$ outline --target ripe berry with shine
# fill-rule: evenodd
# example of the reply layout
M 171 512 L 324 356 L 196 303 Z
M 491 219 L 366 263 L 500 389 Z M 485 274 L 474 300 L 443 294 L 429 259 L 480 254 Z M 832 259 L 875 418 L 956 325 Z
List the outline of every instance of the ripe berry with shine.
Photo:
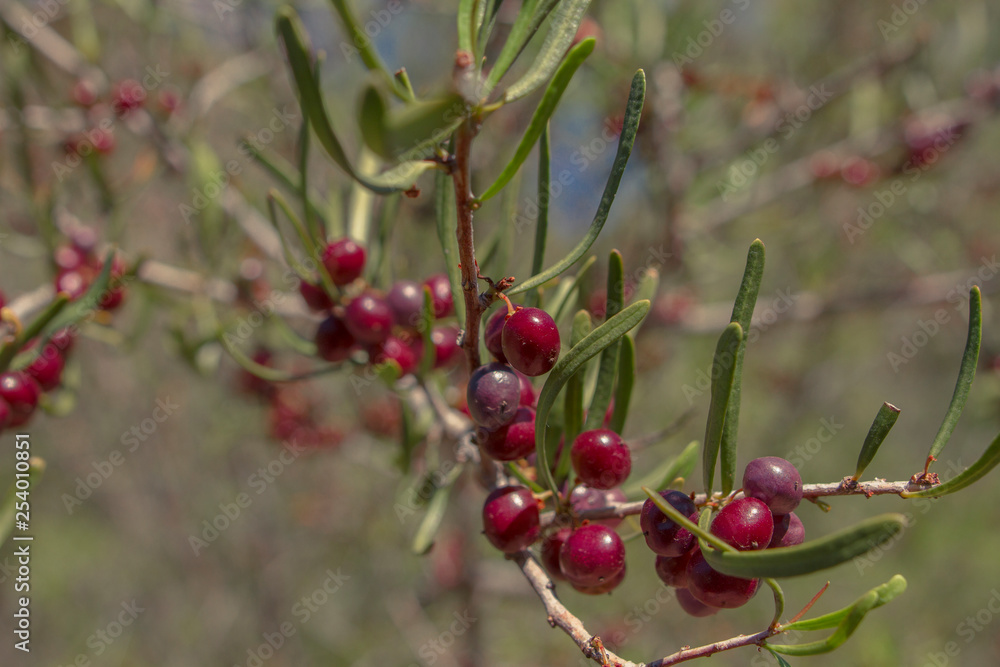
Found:
M 396 323 L 399 327 L 414 329 L 420 323 L 423 311 L 424 295 L 423 287 L 414 281 L 402 280 L 394 283 L 387 295 L 386 299 L 392 311 Z
M 793 512 L 788 514 L 775 517 L 774 524 L 774 531 L 770 542 L 766 548 L 772 548 L 794 546 L 800 544 L 804 541 L 804 527 L 798 516 Z
M 350 238 L 343 238 L 329 243 L 322 254 L 322 261 L 334 284 L 340 286 L 348 284 L 359 278 L 365 266 L 366 254 L 364 248 Z
M 647 499 L 643 505 L 640 515 L 640 525 L 648 547 L 657 555 L 675 557 L 687 553 L 695 543 L 695 537 L 686 529 L 681 527 L 658 509 L 651 499 Z M 697 522 L 696 507 L 693 501 L 684 493 L 674 490 L 659 492 L 663 499 L 682 514 Z
M 305 302 L 310 309 L 321 312 L 333 308 L 333 302 L 325 290 L 322 285 L 313 283 L 306 281 L 300 281 L 299 287 L 299 291 Z
M 18 371 L 8 371 L 0 375 L 0 398 L 7 402 L 11 412 L 9 426 L 20 426 L 28 421 L 36 408 L 41 394 L 41 389 L 35 380 L 24 372 Z
M 479 445 L 481 450 L 497 460 L 504 461 L 514 461 L 525 457 L 535 450 L 535 410 L 525 407 L 518 407 L 513 420 L 509 423 L 493 431 L 482 429 L 478 431 Z
M 603 582 L 595 586 L 586 586 L 570 581 L 571 586 L 578 592 L 589 595 L 599 595 L 609 593 L 620 585 L 623 581 L 626 575 L 627 569 L 627 564 L 623 564 L 622 568 L 614 575 Z
M 546 537 L 543 541 L 540 549 L 541 561 L 551 578 L 559 580 L 567 580 L 560 568 L 559 561 L 559 555 L 562 545 L 572 532 L 570 528 L 564 527 Z
M 494 546 L 505 553 L 511 554 L 526 548 L 538 538 L 540 531 L 539 511 L 538 506 L 529 489 L 522 486 L 499 487 L 488 495 L 483 508 L 483 522 L 485 535 Z
M 567 538 L 560 551 L 559 561 L 561 569 L 568 580 L 576 586 L 589 587 L 597 586 L 615 577 L 625 565 L 625 549 L 624 544 L 616 532 L 604 525 L 588 524 L 577 529 Z
M 628 447 L 616 432 L 606 429 L 596 429 L 590 431 L 586 431 L 577 436 L 573 443 L 570 454 L 573 467 L 582 482 L 588 486 L 598 489 L 609 489 L 620 485 L 629 476 L 631 469 L 631 457 Z
M 728 503 L 714 518 L 710 528 L 710 532 L 739 550 L 743 551 L 765 549 L 769 544 L 773 536 L 774 523 L 771 513 L 766 505 L 759 499 L 745 497 Z
M 392 311 L 385 299 L 371 291 L 363 293 L 350 302 L 345 309 L 345 322 L 349 331 L 359 341 L 365 344 L 372 345 L 385 341 L 389 336 L 393 323 L 393 316 Z
M 507 314 L 506 309 L 501 309 L 496 312 L 488 319 L 484 329 L 484 339 L 487 349 L 494 358 L 499 362 L 506 363 L 507 359 L 502 348 L 502 332 Z
M 444 274 L 435 274 L 425 279 L 424 284 L 430 288 L 432 296 L 434 315 L 438 319 L 446 317 L 454 313 L 454 306 L 452 293 L 449 278 Z
M 783 515 L 793 511 L 799 504 L 803 496 L 802 479 L 795 466 L 783 458 L 770 456 L 755 459 L 747 465 L 743 478 L 743 488 L 745 496 L 759 499 L 765 503 L 774 515 Z
M 693 596 L 690 591 L 685 588 L 677 590 L 676 595 L 677 600 L 682 609 L 691 616 L 698 617 L 705 617 L 713 615 L 718 612 L 718 608 L 704 604 Z
M 499 363 L 491 363 L 477 368 L 470 377 L 466 391 L 467 404 L 470 415 L 477 424 L 488 429 L 495 430 L 512 421 L 518 408 L 520 395 L 520 383 L 516 374 L 509 366 Z
M 560 340 L 558 328 L 550 315 L 541 309 L 529 307 L 518 309 L 505 320 L 501 335 L 502 350 L 509 363 L 516 369 L 528 376 L 537 376 L 548 372 L 556 363 L 560 350 Z
M 49 391 L 58 387 L 61 381 L 61 376 L 65 363 L 64 359 L 58 348 L 50 342 L 46 344 L 34 361 L 24 371 L 37 381 L 42 390 Z

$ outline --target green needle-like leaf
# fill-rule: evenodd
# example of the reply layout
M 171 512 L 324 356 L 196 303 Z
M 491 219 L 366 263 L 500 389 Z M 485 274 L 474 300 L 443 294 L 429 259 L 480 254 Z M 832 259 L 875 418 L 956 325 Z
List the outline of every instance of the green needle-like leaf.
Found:
M 958 422 L 969 394 L 975 375 L 981 343 L 982 329 L 981 292 L 977 285 L 970 290 L 970 318 L 966 344 L 956 384 L 950 404 L 943 421 L 932 443 L 928 456 L 928 464 L 935 460 L 949 440 Z
M 331 0 L 332 3 L 344 26 L 346 37 L 352 41 L 363 63 L 368 70 L 378 73 L 390 86 L 394 93 L 402 100 L 409 100 L 410 96 L 406 90 L 387 69 L 375 49 L 372 41 L 364 31 L 348 5 L 348 0 Z M 353 51 L 354 47 L 344 41 L 341 48 Z
M 431 337 L 434 320 L 434 306 L 433 297 L 429 286 L 423 285 L 423 308 L 420 322 L 418 328 L 422 338 L 423 348 L 423 355 L 420 361 L 419 368 L 419 373 L 420 377 L 424 377 L 430 372 L 433 367 L 436 356 L 435 348 Z
M 539 155 L 537 185 L 537 203 L 538 213 L 535 226 L 535 238 L 531 269 L 531 275 L 535 275 L 542 270 L 547 240 L 550 182 L 550 145 L 548 124 L 546 124 L 539 139 Z M 525 300 L 525 305 L 531 307 L 537 307 L 540 300 L 539 292 L 535 290 L 528 293 Z
M 585 425 L 583 430 L 593 430 L 601 427 L 612 398 L 618 366 L 618 358 L 619 342 L 614 342 L 602 352 L 595 387 Z M 624 300 L 623 260 L 619 251 L 613 249 L 609 258 L 609 269 L 607 283 L 606 318 L 610 318 L 621 310 Z
M 737 350 L 732 388 L 730 395 L 724 424 L 720 451 L 721 461 L 720 465 L 721 489 L 723 495 L 727 495 L 733 490 L 737 468 L 737 435 L 740 411 L 743 360 L 747 342 L 745 334 Z M 747 257 L 744 275 L 732 311 L 731 321 L 738 322 L 745 333 L 749 332 L 763 274 L 765 259 L 765 249 L 760 239 L 756 239 L 750 246 Z
M 679 455 L 673 458 L 666 458 L 637 482 L 631 482 L 622 489 L 629 499 L 641 494 L 642 487 L 649 487 L 658 490 L 663 490 L 669 487 L 670 483 L 680 477 L 685 478 L 689 476 L 697 464 L 700 442 L 696 440 L 689 443 Z
M 567 382 L 587 361 L 601 352 L 635 326 L 647 315 L 651 305 L 649 301 L 641 301 L 631 305 L 599 326 L 562 356 L 550 372 L 539 395 L 536 410 L 536 445 L 537 467 L 547 486 L 555 496 L 559 497 L 559 490 L 550 470 L 550 459 L 548 451 L 547 430 L 549 414 L 559 393 Z
M 907 523 L 901 514 L 881 514 L 825 537 L 807 542 L 796 546 L 758 551 L 724 552 L 713 550 L 703 550 L 703 555 L 710 566 L 719 572 L 733 576 L 744 578 L 766 577 L 781 578 L 807 574 L 838 565 L 875 548 L 900 531 Z
M 788 655 L 815 655 L 832 651 L 837 648 L 849 638 L 861 623 L 867 613 L 883 604 L 905 590 L 906 582 L 901 576 L 896 575 L 890 582 L 868 592 L 849 607 L 842 611 L 843 614 L 835 630 L 827 639 L 808 643 L 793 645 L 779 645 L 767 643 L 765 647 L 772 651 L 776 651 Z M 797 624 L 791 624 L 783 629 L 790 629 Z
M 438 238 L 441 245 L 444 258 L 446 271 L 451 287 L 455 312 L 459 322 L 465 322 L 465 302 L 461 287 L 461 270 L 459 266 L 460 260 L 457 237 L 455 229 L 456 212 L 455 208 L 456 204 L 449 176 L 443 172 L 438 172 L 435 176 L 435 197 L 436 223 Z
M 693 522 L 664 500 L 661 495 L 648 487 L 640 488 L 654 504 L 662 512 L 669 518 L 699 538 L 702 542 L 702 551 L 711 551 L 709 545 L 724 552 L 738 553 L 736 549 L 718 537 L 709 532 L 709 527 L 712 510 L 707 506 L 702 509 L 698 523 Z
M 527 95 L 547 80 L 556 69 L 577 33 L 579 26 L 591 0 L 562 0 L 558 5 L 549 27 L 549 31 L 539 53 L 532 65 L 523 77 L 504 92 L 503 96 L 504 102 L 511 102 Z
M 850 613 L 851 605 L 840 610 L 810 619 L 804 619 L 781 626 L 782 631 L 813 631 L 835 627 Z M 878 598 L 875 608 L 886 604 L 904 591 L 907 585 L 905 578 L 897 574 L 892 577 L 889 581 L 874 588 L 870 592 L 875 592 Z
M 510 180 L 527 158 L 532 148 L 542 135 L 562 95 L 576 71 L 593 50 L 595 43 L 593 37 L 582 41 L 569 51 L 546 90 L 530 121 L 525 133 L 516 149 L 513 157 L 493 184 L 488 187 L 478 199 L 483 202 L 496 195 Z M 539 206 L 548 196 L 548 187 L 544 190 L 539 189 Z
M 743 339 L 743 330 L 738 322 L 731 322 L 723 332 L 719 339 L 713 360 L 711 376 L 711 396 L 704 443 L 703 458 L 703 475 L 705 492 L 711 496 L 715 470 L 723 435 L 723 431 L 735 373 L 735 362 L 738 349 Z
M 881 407 L 869 430 L 858 458 L 856 471 L 852 479 L 857 481 L 874 458 L 878 450 L 899 416 L 900 409 L 886 401 Z
M 959 491 L 977 481 L 993 469 L 1000 461 L 1000 435 L 999 433 L 980 458 L 967 469 L 942 484 L 918 491 L 900 493 L 902 498 L 915 498 L 938 497 Z
M 276 22 L 278 33 L 284 45 L 304 114 L 308 116 L 311 125 L 318 139 L 332 159 L 349 175 L 372 191 L 382 194 L 408 189 L 420 174 L 435 166 L 432 162 L 419 160 L 404 162 L 387 171 L 375 176 L 363 176 L 353 167 L 333 129 L 317 81 L 310 59 L 305 32 L 295 11 L 288 6 L 278 10 Z
M 634 144 L 644 100 L 645 90 L 645 74 L 640 69 L 633 78 L 629 97 L 626 107 L 622 130 L 616 155 L 600 204 L 593 220 L 584 238 L 572 249 L 568 255 L 546 270 L 535 275 L 508 291 L 508 295 L 519 294 L 535 288 L 561 274 L 587 253 L 605 224 Z
M 623 431 L 628 412 L 630 401 L 635 380 L 636 368 L 636 357 L 635 344 L 631 337 L 627 336 L 620 341 L 618 376 L 614 399 L 614 408 L 609 428 L 619 434 Z
M 564 396 L 564 431 L 567 443 L 571 447 L 576 437 L 582 430 L 584 415 L 584 376 L 583 372 L 577 372 L 567 380 Z M 571 334 L 570 345 L 571 349 L 580 343 L 592 330 L 591 316 L 587 310 L 580 310 L 575 314 Z
M 485 94 L 489 95 L 517 58 L 530 41 L 553 8 L 558 0 L 524 0 L 512 26 L 505 40 L 502 48 L 487 76 Z
M 460 0 L 457 12 L 458 46 L 459 50 L 465 51 L 472 57 L 475 51 L 473 34 L 476 34 L 475 25 L 476 5 L 479 5 L 478 0 Z

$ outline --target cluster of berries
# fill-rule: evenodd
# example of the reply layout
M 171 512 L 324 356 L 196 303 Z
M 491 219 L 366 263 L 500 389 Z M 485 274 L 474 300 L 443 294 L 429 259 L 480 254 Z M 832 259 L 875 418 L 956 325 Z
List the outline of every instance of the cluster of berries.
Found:
M 751 461 L 746 467 L 743 478 L 743 497 L 726 504 L 714 517 L 709 530 L 712 534 L 741 551 L 786 547 L 803 543 L 804 527 L 793 511 L 802 499 L 803 492 L 801 478 L 796 468 L 787 460 L 777 457 L 764 457 Z M 687 613 L 699 617 L 712 615 L 722 608 L 733 608 L 741 606 L 751 599 L 759 589 L 760 579 L 744 579 L 719 573 L 710 567 L 700 550 L 695 536 L 662 513 L 651 500 L 647 500 L 642 509 L 640 523 L 647 545 L 657 555 L 655 570 L 664 583 L 677 589 L 677 601 Z M 661 497 L 679 512 L 697 524 L 698 518 L 697 508 L 689 496 L 679 491 L 663 491 Z
M 66 358 L 74 342 L 72 334 L 67 330 L 63 329 L 52 335 L 33 361 L 22 370 L 10 370 L 0 374 L 0 431 L 10 427 L 18 427 L 28 422 L 36 410 L 43 393 L 56 389 L 61 384 Z M 37 341 L 30 341 L 25 347 L 28 351 L 37 345 Z M 0 308 L 4 305 L 4 297 L 0 293 Z
M 424 305 L 424 287 L 430 289 L 435 319 L 442 319 L 455 314 L 450 284 L 445 274 L 435 274 L 425 280 L 423 285 L 407 280 L 396 281 L 386 295 L 366 285 L 351 295 L 336 299 L 327 292 L 321 281 L 300 282 L 300 292 L 307 305 L 314 311 L 328 313 L 314 334 L 318 356 L 330 362 L 345 362 L 361 349 L 367 352 L 369 364 L 381 365 L 391 361 L 398 365 L 403 376 L 415 372 L 423 356 L 423 339 L 419 332 Z M 352 286 L 359 279 L 364 269 L 366 258 L 365 248 L 348 237 L 328 243 L 322 254 L 322 262 L 333 284 L 340 289 Z M 431 333 L 435 356 L 434 367 L 438 369 L 451 363 L 458 357 L 458 328 L 452 324 L 434 328 Z
M 53 258 L 56 270 L 54 285 L 56 291 L 64 293 L 73 301 L 85 293 L 102 270 L 102 261 L 96 251 L 98 239 L 96 232 L 92 228 L 80 226 L 74 229 L 69 235 L 69 242 L 60 246 L 54 251 Z M 109 286 L 99 297 L 98 308 L 105 311 L 112 311 L 120 307 L 125 297 L 124 279 L 126 272 L 126 266 L 120 258 L 115 256 L 112 262 Z

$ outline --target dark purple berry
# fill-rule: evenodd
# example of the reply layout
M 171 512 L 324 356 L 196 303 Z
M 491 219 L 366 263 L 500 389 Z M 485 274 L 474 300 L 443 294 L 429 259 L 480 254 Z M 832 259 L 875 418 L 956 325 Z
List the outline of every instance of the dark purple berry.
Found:
M 700 601 L 693 596 L 690 591 L 685 588 L 677 590 L 676 595 L 677 600 L 682 609 L 691 616 L 698 617 L 705 617 L 713 615 L 717 613 L 719 609 L 705 604 Z
M 9 426 L 20 426 L 29 420 L 36 408 L 41 394 L 41 389 L 35 380 L 24 372 L 18 371 L 8 371 L 0 375 L 0 398 L 7 402 L 10 410 Z
M 46 344 L 34 361 L 25 369 L 26 373 L 35 379 L 43 391 L 50 391 L 59 386 L 65 362 L 57 347 L 50 342 Z
M 343 238 L 329 243 L 324 250 L 322 257 L 322 262 L 334 284 L 340 286 L 348 284 L 359 278 L 365 266 L 366 254 L 364 248 L 350 238 Z
M 558 358 L 561 344 L 558 329 L 552 317 L 542 309 L 528 307 L 519 309 L 507 318 L 502 330 L 502 349 L 509 363 L 516 369 L 529 376 L 537 376 L 548 372 L 555 364 Z
M 424 294 L 423 287 L 414 281 L 403 280 L 395 282 L 387 295 L 387 301 L 392 311 L 396 324 L 401 327 L 413 329 L 420 323 L 422 315 L 424 302 Z
M 687 588 L 687 577 L 686 570 L 688 561 L 693 551 L 693 550 L 679 556 L 673 557 L 657 556 L 655 562 L 655 572 L 666 585 L 677 588 Z
M 625 493 L 619 488 L 604 490 L 592 488 L 585 485 L 578 485 L 573 490 L 570 496 L 570 501 L 572 509 L 577 512 L 584 510 L 605 507 L 614 503 L 623 503 L 627 501 Z M 610 519 L 592 520 L 591 523 L 605 525 L 613 529 L 621 523 L 622 518 L 608 518 Z
M 393 324 L 393 314 L 386 300 L 372 292 L 364 292 L 349 303 L 345 309 L 345 324 L 353 336 L 360 342 L 370 345 L 381 343 L 388 338 Z
M 484 340 L 487 349 L 494 358 L 499 362 L 506 363 L 507 359 L 503 352 L 502 343 L 502 333 L 507 313 L 505 307 L 497 311 L 488 319 L 484 328 Z
M 794 512 L 788 514 L 774 517 L 774 530 L 772 538 L 767 548 L 772 548 L 794 546 L 800 544 L 804 541 L 804 527 L 798 516 Z
M 577 529 L 567 538 L 560 551 L 559 561 L 561 569 L 568 580 L 575 585 L 586 587 L 597 586 L 613 578 L 625 565 L 625 549 L 624 544 L 616 532 L 604 525 L 588 524 Z
M 0 398 L 0 433 L 9 424 L 12 411 L 6 401 Z
M 681 556 L 690 550 L 695 543 L 695 536 L 686 529 L 681 527 L 659 510 L 651 499 L 646 499 L 640 514 L 640 526 L 648 546 L 655 554 L 672 557 Z M 674 490 L 659 492 L 663 499 L 682 514 L 697 522 L 696 507 L 693 501 L 684 493 Z
M 745 579 L 734 577 L 720 573 L 710 567 L 700 550 L 696 550 L 690 557 L 687 568 L 687 588 L 696 599 L 706 605 L 719 608 L 735 608 L 741 606 L 751 599 L 756 592 L 759 585 L 759 579 Z
M 535 412 L 532 408 L 518 407 L 513 420 L 509 423 L 493 431 L 480 428 L 480 436 L 479 445 L 481 450 L 493 458 L 502 461 L 514 461 L 525 457 L 535 451 Z
M 497 362 L 478 367 L 470 377 L 467 388 L 467 403 L 470 415 L 477 424 L 491 430 L 495 430 L 510 422 L 514 417 L 519 405 L 520 385 L 517 375 L 509 366 Z
M 767 547 L 773 535 L 774 523 L 771 513 L 766 505 L 758 499 L 745 497 L 728 503 L 714 518 L 711 525 L 710 532 L 737 549 L 742 551 L 763 549 Z
M 309 308 L 315 311 L 326 311 L 333 307 L 333 302 L 325 290 L 322 285 L 312 283 L 305 281 L 300 281 L 299 287 L 299 291 L 305 302 Z
M 597 429 L 580 433 L 573 442 L 570 454 L 573 467 L 581 481 L 592 488 L 609 489 L 619 485 L 627 479 L 631 470 L 631 457 L 628 447 L 616 432 L 605 429 Z
M 449 365 L 457 358 L 460 351 L 458 340 L 460 333 L 459 329 L 454 326 L 446 326 L 433 329 L 431 335 L 431 340 L 435 350 L 435 355 L 434 368 L 441 368 Z
M 434 316 L 438 319 L 446 317 L 454 313 L 453 297 L 449 280 L 446 274 L 435 274 L 425 279 L 424 284 L 430 288 L 433 304 Z
M 609 593 L 620 585 L 623 581 L 627 572 L 627 565 L 623 564 L 621 569 L 614 575 L 598 585 L 592 586 L 586 586 L 570 581 L 570 585 L 578 592 L 588 595 L 599 595 Z
M 318 355 L 326 361 L 335 362 L 341 362 L 349 358 L 356 341 L 354 337 L 350 332 L 343 320 L 335 315 L 330 315 L 319 325 L 315 337 Z
M 778 515 L 788 514 L 796 508 L 802 499 L 803 492 L 801 476 L 795 466 L 783 458 L 770 456 L 755 459 L 747 465 L 743 478 L 743 491 L 745 496 L 759 499 L 765 503 L 773 514 Z
M 521 486 L 509 486 L 495 489 L 486 499 L 483 509 L 483 522 L 485 535 L 494 546 L 505 553 L 511 554 L 526 548 L 536 540 L 540 532 L 539 513 L 538 506 L 529 489 Z
M 567 580 L 560 568 L 559 561 L 559 554 L 562 546 L 565 541 L 572 532 L 569 527 L 559 529 L 557 532 L 551 534 L 543 540 L 540 551 L 541 561 L 551 578 L 559 580 Z

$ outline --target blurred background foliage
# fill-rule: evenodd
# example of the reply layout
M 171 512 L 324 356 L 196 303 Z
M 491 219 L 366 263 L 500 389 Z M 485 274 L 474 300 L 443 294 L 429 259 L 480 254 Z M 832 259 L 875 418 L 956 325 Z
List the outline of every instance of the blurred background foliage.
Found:
M 902 408 L 901 418 L 867 475 L 898 481 L 917 472 L 951 395 L 966 331 L 969 280 L 984 291 L 984 341 L 979 371 L 965 415 L 937 470 L 969 466 L 1000 428 L 998 169 L 1000 81 L 999 7 L 982 0 L 935 3 L 676 2 L 659 0 L 594 0 L 585 28 L 599 44 L 566 93 L 552 124 L 553 176 L 566 169 L 569 183 L 552 201 L 549 260 L 571 247 L 590 221 L 614 151 L 607 150 L 635 68 L 645 68 L 650 86 L 636 150 L 596 255 L 620 248 L 628 276 L 657 269 L 662 278 L 653 313 L 638 337 L 639 380 L 625 436 L 638 439 L 693 411 L 675 435 L 635 452 L 634 470 L 645 470 L 702 435 L 708 402 L 703 383 L 718 332 L 727 320 L 749 242 L 759 236 L 768 247 L 768 262 L 744 372 L 740 461 L 773 454 L 794 460 L 808 484 L 849 476 L 868 427 L 882 400 Z M 35 419 L 32 448 L 49 466 L 34 494 L 33 651 L 27 664 L 6 639 L 0 646 L 2 664 L 93 665 L 565 665 L 585 662 L 562 632 L 548 628 L 542 607 L 519 573 L 478 535 L 482 491 L 467 473 L 459 483 L 434 549 L 422 558 L 409 550 L 420 513 L 399 515 L 407 496 L 397 464 L 399 404 L 379 383 L 355 389 L 343 374 L 324 376 L 301 388 L 340 441 L 284 463 L 261 405 L 238 393 L 236 366 L 209 345 L 185 363 L 177 332 L 195 338 L 204 299 L 139 283 L 110 330 L 92 325 L 76 356 L 79 398 L 70 415 Z M 0 285 L 10 298 L 52 280 L 37 216 L 42 203 L 91 227 L 129 253 L 254 288 L 264 284 L 296 301 L 295 284 L 243 232 L 238 205 L 263 209 L 270 177 L 237 142 L 266 128 L 276 112 L 295 114 L 294 126 L 273 133 L 264 150 L 292 162 L 300 116 L 272 30 L 273 1 L 96 0 L 22 4 L 5 0 L 0 151 Z M 960 495 L 918 505 L 890 497 L 831 499 L 832 512 L 801 508 L 808 536 L 820 535 L 876 512 L 911 512 L 915 521 L 892 546 L 829 572 L 831 586 L 814 610 L 838 609 L 898 571 L 911 583 L 903 598 L 877 611 L 838 652 L 794 664 L 924 665 L 956 643 L 947 664 L 992 665 L 1000 659 L 998 550 L 998 485 L 993 474 Z M 764 627 L 771 614 L 769 595 L 704 620 L 683 615 L 653 573 L 653 554 L 633 538 L 626 582 L 610 596 L 589 598 L 559 586 L 563 601 L 617 653 L 637 662 Z M 16 4 L 34 13 L 112 81 L 164 70 L 162 88 L 178 94 L 181 107 L 114 125 L 116 149 L 95 167 L 55 176 L 67 136 L 84 126 L 70 96 L 76 77 L 18 38 Z M 381 1 L 357 0 L 357 14 L 378 27 L 373 41 L 391 70 L 405 65 L 418 92 L 446 89 L 456 46 L 453 2 L 404 0 L 390 16 Z M 326 2 L 296 3 L 315 44 L 329 53 L 323 83 L 334 117 L 353 119 L 366 76 Z M 499 240 L 490 275 L 527 275 L 535 176 L 529 159 L 512 219 L 495 198 L 476 215 L 478 249 Z M 435 234 L 430 180 L 417 199 L 401 199 L 389 247 L 393 277 L 416 279 L 445 269 Z M 507 107 L 492 117 L 474 147 L 474 190 L 492 182 L 530 117 L 531 103 Z M 353 201 L 347 180 L 314 149 L 309 178 L 336 211 Z M 208 175 L 233 159 L 241 165 L 223 192 L 187 223 L 179 205 L 194 203 Z M 960 125 L 960 137 L 913 172 L 903 171 L 923 132 Z M 196 554 L 189 541 L 243 492 L 252 500 L 217 538 Z M 70 514 L 64 501 L 115 449 L 126 459 Z M 159 399 L 179 407 L 131 452 L 123 437 L 151 417 Z M 827 580 L 814 576 L 787 581 L 788 609 L 794 614 Z M 774 665 L 772 657 L 746 649 L 712 657 L 713 665 Z M 869 212 L 898 178 L 903 191 L 863 230 L 858 207 Z M 11 574 L 3 569 L 0 608 L 6 627 L 14 607 Z M 110 642 L 123 602 L 145 609 Z M 219 309 L 233 328 L 250 312 L 244 303 Z M 292 630 L 275 652 L 260 647 L 283 626 Z M 337 125 L 354 155 L 360 142 L 345 121 Z M 918 334 L 937 313 L 945 313 L 933 336 Z M 246 349 L 277 336 L 263 326 Z M 829 98 L 810 108 L 810 92 L 829 90 Z M 462 370 L 443 381 L 461 387 Z M 501 23 L 518 3 L 507 0 Z M 0 564 L 13 562 L 7 543 Z M 269 465 L 273 481 L 258 485 Z

